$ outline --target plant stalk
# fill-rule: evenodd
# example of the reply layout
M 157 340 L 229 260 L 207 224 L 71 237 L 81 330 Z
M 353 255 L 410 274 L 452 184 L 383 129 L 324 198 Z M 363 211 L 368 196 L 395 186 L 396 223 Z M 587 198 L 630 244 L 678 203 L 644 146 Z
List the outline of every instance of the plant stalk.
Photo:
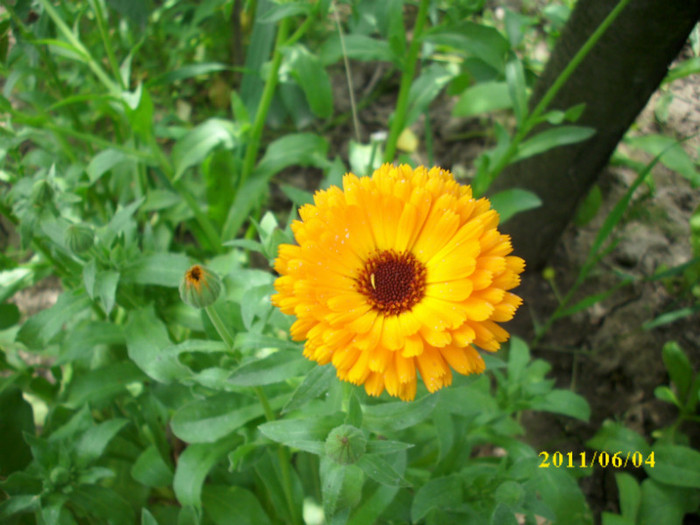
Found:
M 408 98 L 415 71 L 421 44 L 421 38 L 427 15 L 430 0 L 421 0 L 413 32 L 413 36 L 406 61 L 404 65 L 396 108 L 387 141 L 384 157 L 384 162 L 392 162 L 395 156 L 398 139 L 405 126 L 407 109 L 408 109 Z

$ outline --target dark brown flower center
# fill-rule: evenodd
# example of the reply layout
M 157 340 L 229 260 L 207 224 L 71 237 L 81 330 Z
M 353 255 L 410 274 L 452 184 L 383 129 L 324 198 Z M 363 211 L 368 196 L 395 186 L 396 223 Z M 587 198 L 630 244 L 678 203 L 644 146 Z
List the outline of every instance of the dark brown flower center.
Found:
M 357 290 L 366 297 L 374 309 L 388 315 L 397 315 L 410 309 L 424 297 L 426 282 L 426 267 L 410 252 L 398 253 L 392 250 L 374 253 L 365 263 L 356 282 Z

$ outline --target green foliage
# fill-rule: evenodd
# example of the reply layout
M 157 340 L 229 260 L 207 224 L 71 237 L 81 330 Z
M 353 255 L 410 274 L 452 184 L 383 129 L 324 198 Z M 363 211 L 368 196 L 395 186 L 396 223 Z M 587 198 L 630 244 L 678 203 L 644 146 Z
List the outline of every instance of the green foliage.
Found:
M 697 513 L 700 508 L 700 452 L 690 447 L 688 437 L 682 430 L 683 422 L 698 421 L 697 408 L 700 392 L 700 373 L 694 372 L 685 353 L 676 342 L 668 342 L 662 350 L 662 358 L 670 379 L 670 385 L 658 387 L 655 392 L 657 398 L 675 405 L 678 410 L 678 417 L 672 425 L 656 432 L 655 442 L 650 446 L 642 436 L 618 423 L 606 422 L 597 434 L 587 443 L 589 447 L 612 454 L 619 453 L 621 457 L 631 457 L 635 468 L 643 467 L 648 477 L 640 485 L 634 477 L 625 473 L 616 474 L 620 503 L 620 514 L 603 513 L 602 520 L 605 525 L 666 523 L 682 524 L 685 515 Z
M 501 26 L 481 1 L 420 2 L 417 14 L 404 2 L 236 2 L 226 0 L 168 2 L 102 1 L 8 3 L 0 14 L 0 43 L 3 125 L 0 129 L 0 211 L 21 237 L 0 259 L 0 521 L 9 523 L 298 524 L 321 511 L 320 523 L 517 523 L 523 515 L 528 522 L 590 523 L 594 520 L 574 477 L 564 469 L 538 469 L 538 453 L 523 441 L 522 411 L 542 410 L 588 422 L 589 404 L 573 391 L 555 388 L 546 361 L 531 358 L 526 342 L 513 337 L 505 361 L 492 356 L 486 376 L 456 378 L 454 386 L 431 395 L 424 388 L 413 403 L 369 398 L 362 390 L 339 384 L 332 366 L 313 366 L 288 334 L 292 321 L 271 306 L 273 264 L 279 244 L 291 242 L 291 218 L 268 204 L 272 182 L 281 183 L 283 170 L 303 168 L 323 176 L 322 187 L 338 183 L 346 168 L 342 159 L 329 156 L 335 129 L 357 109 L 338 114 L 335 82 L 347 59 L 379 63 L 401 79 L 399 98 L 385 134 L 349 142 L 348 163 L 361 176 L 385 159 L 393 160 L 400 132 L 423 124 L 429 145 L 431 105 L 442 96 L 456 97 L 452 116 L 485 118 L 498 110 L 513 112 L 513 129 L 497 122 L 483 133 L 492 148 L 478 157 L 474 190 L 481 194 L 508 163 L 592 136 L 590 129 L 575 125 L 584 107 L 555 110 L 527 105 L 538 64 L 523 47 L 541 21 L 554 34 L 568 15 L 567 6 L 549 5 L 540 19 L 507 10 Z M 673 427 L 651 449 L 641 437 L 613 423 L 603 427 L 589 445 L 601 449 L 654 451 L 663 462 L 640 484 L 621 473 L 618 477 L 623 521 L 675 519 L 696 508 L 698 455 Z M 700 384 L 681 348 L 669 343 L 662 353 L 673 387 L 659 387 L 656 396 L 677 406 L 683 421 L 695 418 Z M 9 299 L 51 275 L 61 281 L 56 304 L 25 318 Z M 632 143 L 697 183 L 696 167 L 665 137 L 651 137 Z M 183 292 L 199 310 L 181 302 L 177 290 L 188 267 L 205 261 L 207 277 L 222 285 L 204 301 L 193 301 L 194 288 Z M 532 193 L 511 189 L 492 198 L 504 221 L 541 203 Z M 590 257 L 592 265 L 629 199 L 610 217 Z M 386 75 L 356 104 L 363 106 L 392 88 Z M 311 201 L 307 189 L 280 184 L 295 206 Z M 697 68 L 693 60 L 673 71 L 677 77 Z M 544 121 L 557 127 L 531 136 L 534 127 Z M 565 316 L 591 302 L 560 310 Z

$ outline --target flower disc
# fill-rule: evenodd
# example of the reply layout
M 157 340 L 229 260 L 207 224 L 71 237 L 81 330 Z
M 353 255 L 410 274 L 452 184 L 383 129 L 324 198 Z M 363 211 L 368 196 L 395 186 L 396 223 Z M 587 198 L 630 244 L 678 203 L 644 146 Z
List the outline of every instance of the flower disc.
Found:
M 495 352 L 509 336 L 497 323 L 511 320 L 522 299 L 507 291 L 518 285 L 525 263 L 521 258 L 513 256 L 509 237 L 497 232 L 498 215 L 486 199 L 473 199 L 470 187 L 458 184 L 448 170 L 385 164 L 369 178 L 346 174 L 342 189 L 335 187 L 315 193 L 314 202 L 299 209 L 301 220 L 291 223 L 298 245 L 281 245 L 275 267 L 280 276 L 274 284 L 278 292 L 271 299 L 283 312 L 298 317 L 290 332 L 295 340 L 306 340 L 304 356 L 323 365 L 332 362 L 340 379 L 364 386 L 368 394 L 377 396 L 386 388 L 389 394 L 408 401 L 415 398 L 418 371 L 430 393 L 452 383 L 452 369 L 461 374 L 481 373 L 486 365 L 473 345 Z

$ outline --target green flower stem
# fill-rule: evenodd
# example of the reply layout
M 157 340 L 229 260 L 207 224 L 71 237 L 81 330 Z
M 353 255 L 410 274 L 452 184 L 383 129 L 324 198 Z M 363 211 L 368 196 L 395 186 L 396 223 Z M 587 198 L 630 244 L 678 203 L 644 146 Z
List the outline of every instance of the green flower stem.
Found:
M 282 482 L 285 498 L 293 525 L 298 525 L 294 508 L 294 503 L 292 489 L 290 466 L 290 459 L 288 451 L 285 446 L 280 444 L 277 448 L 277 454 L 282 476 Z M 261 387 L 257 386 L 254 390 L 263 408 L 267 421 L 270 422 L 276 419 L 266 395 Z
M 285 497 L 289 510 L 293 525 L 298 525 L 295 512 L 291 486 L 290 459 L 287 449 L 283 445 L 279 445 L 277 453 L 282 475 L 283 486 Z M 212 323 L 229 350 L 233 350 L 234 339 L 232 334 L 221 318 L 213 305 L 204 308 Z M 262 406 L 267 421 L 273 421 L 276 419 L 264 390 L 259 386 L 253 388 Z
M 121 74 L 114 52 L 112 48 L 111 41 L 108 34 L 107 34 L 104 14 L 99 0 L 90 0 L 90 3 L 94 11 L 98 27 L 108 58 L 113 73 L 116 78 L 119 85 L 122 90 L 126 89 Z
M 304 21 L 291 36 L 287 40 L 284 44 L 288 46 L 291 45 L 300 39 L 308 30 L 311 27 L 315 20 L 314 16 L 308 16 Z
M 517 132 L 505 153 L 494 166 L 489 175 L 488 186 L 509 163 L 516 153 L 520 144 L 534 127 L 538 124 L 541 116 L 549 106 L 555 97 L 575 70 L 618 16 L 630 0 L 620 0 L 620 1 L 582 46 L 573 58 L 559 75 L 533 110 L 528 116 L 523 125 Z M 483 193 L 487 188 L 478 188 L 482 191 L 475 192 L 477 196 Z
M 282 55 L 281 49 L 286 40 L 290 25 L 290 18 L 287 17 L 281 20 L 278 30 L 271 65 L 269 69 L 264 88 L 256 113 L 250 136 L 250 141 L 247 147 L 240 179 L 238 187 L 242 188 L 255 167 L 263 129 L 272 101 L 278 81 Z M 227 234 L 223 236 L 227 239 Z
M 204 308 L 204 309 L 213 325 L 227 347 L 232 352 L 234 348 L 234 338 L 228 327 L 223 321 L 217 311 L 214 304 Z
M 119 90 L 117 86 L 92 56 L 87 49 L 71 30 L 51 4 L 49 0 L 39 0 L 39 2 L 55 24 L 58 29 L 81 56 L 88 66 L 108 90 L 110 93 L 118 93 Z
M 384 157 L 384 162 L 392 162 L 395 156 L 398 139 L 405 125 L 408 106 L 408 98 L 415 71 L 416 65 L 421 44 L 421 38 L 427 15 L 430 0 L 421 0 L 414 28 L 412 41 L 408 53 L 407 59 L 404 65 L 396 108 L 386 146 Z

